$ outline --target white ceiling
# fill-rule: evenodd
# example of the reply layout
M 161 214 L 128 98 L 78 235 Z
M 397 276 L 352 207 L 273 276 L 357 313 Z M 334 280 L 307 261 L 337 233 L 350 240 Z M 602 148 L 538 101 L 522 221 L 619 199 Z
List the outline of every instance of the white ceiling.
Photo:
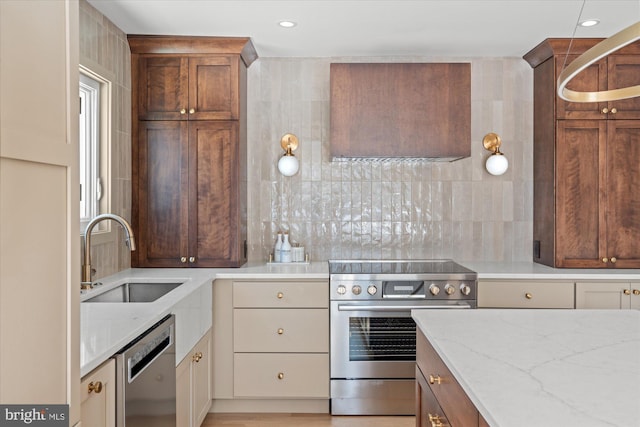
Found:
M 127 34 L 205 35 L 218 36 L 250 36 L 260 57 L 403 56 L 407 55 L 461 57 L 520 57 L 544 39 L 550 37 L 572 37 L 578 19 L 597 18 L 602 22 L 594 27 L 577 29 L 574 37 L 607 37 L 640 20 L 640 0 L 585 0 L 581 0 L 276 0 L 87 0 Z M 278 22 L 285 19 L 295 21 L 298 25 L 290 30 L 279 27 Z

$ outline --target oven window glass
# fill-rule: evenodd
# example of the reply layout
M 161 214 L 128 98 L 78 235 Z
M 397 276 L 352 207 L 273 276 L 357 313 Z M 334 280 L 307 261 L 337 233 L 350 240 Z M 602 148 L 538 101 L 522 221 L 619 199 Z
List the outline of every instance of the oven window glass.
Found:
M 416 325 L 412 318 L 408 317 L 388 318 L 364 317 L 349 317 L 349 361 L 406 361 L 415 360 L 416 346 Z

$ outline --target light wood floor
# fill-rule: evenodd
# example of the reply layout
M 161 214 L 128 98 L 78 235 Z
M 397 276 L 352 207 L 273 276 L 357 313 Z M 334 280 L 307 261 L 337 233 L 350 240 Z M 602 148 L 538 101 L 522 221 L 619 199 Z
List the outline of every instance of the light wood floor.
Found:
M 217 414 L 209 413 L 201 427 L 316 427 L 415 427 L 415 417 L 411 416 L 334 416 L 323 414 Z

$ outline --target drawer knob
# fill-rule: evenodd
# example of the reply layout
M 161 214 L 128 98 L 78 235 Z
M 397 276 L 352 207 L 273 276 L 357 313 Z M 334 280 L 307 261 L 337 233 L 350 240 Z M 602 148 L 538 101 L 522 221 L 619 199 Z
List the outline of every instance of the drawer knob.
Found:
M 284 329 L 283 328 L 279 328 L 277 331 L 278 334 L 281 335 L 284 333 Z
M 623 292 L 624 295 L 630 295 L 631 293 L 632 292 L 628 289 L 624 289 Z
M 437 415 L 433 415 L 429 413 L 428 416 L 429 420 L 431 424 L 431 427 L 444 427 L 445 425 L 440 418 L 441 417 Z
M 285 296 L 284 295 L 282 292 L 278 292 L 277 294 L 277 298 L 280 299 L 281 299 Z
M 277 378 L 280 380 L 284 379 L 284 373 L 280 372 L 279 374 L 278 372 Z
M 431 374 L 430 376 L 429 374 L 429 384 L 438 384 L 438 385 L 442 383 L 442 380 L 440 376 Z
M 197 363 L 201 360 L 203 356 L 202 352 L 198 352 L 193 355 L 192 360 L 196 363 Z
M 533 297 L 534 296 L 530 293 L 525 293 L 526 300 L 527 299 L 532 299 Z
M 96 394 L 101 393 L 103 386 L 103 385 L 101 381 L 96 381 L 98 382 L 90 382 L 88 386 L 88 393 L 95 392 Z
M 631 292 L 633 292 L 633 294 L 637 296 L 638 295 L 640 295 L 640 290 L 636 289 L 635 289 Z

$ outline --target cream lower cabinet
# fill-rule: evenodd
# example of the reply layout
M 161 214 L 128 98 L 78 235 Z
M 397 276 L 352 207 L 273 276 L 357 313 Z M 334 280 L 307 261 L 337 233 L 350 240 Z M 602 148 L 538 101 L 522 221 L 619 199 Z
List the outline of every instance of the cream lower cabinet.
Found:
M 115 427 L 116 408 L 115 395 L 115 361 L 110 359 L 81 379 L 81 423 L 83 426 L 96 427 Z
M 640 309 L 640 283 L 618 282 L 576 282 L 576 308 L 581 309 Z
M 178 427 L 199 427 L 202 423 L 211 406 L 211 332 L 209 330 L 179 364 L 176 369 L 177 399 L 176 406 Z
M 329 386 L 329 339 L 328 282 L 324 280 L 263 280 L 241 281 L 215 280 L 213 291 L 214 330 L 213 411 L 222 412 L 328 412 Z
M 507 280 L 479 280 L 478 285 L 478 308 L 562 308 L 571 309 L 575 308 L 574 283 L 565 281 Z

